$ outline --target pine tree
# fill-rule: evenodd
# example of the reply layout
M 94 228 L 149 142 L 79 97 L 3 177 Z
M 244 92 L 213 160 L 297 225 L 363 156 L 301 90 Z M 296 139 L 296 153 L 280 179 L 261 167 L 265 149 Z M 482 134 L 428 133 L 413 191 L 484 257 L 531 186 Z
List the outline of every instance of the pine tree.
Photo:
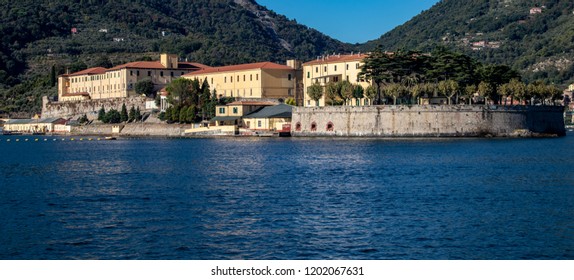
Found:
M 141 121 L 142 117 L 139 107 L 137 107 L 135 113 L 134 117 L 135 121 Z

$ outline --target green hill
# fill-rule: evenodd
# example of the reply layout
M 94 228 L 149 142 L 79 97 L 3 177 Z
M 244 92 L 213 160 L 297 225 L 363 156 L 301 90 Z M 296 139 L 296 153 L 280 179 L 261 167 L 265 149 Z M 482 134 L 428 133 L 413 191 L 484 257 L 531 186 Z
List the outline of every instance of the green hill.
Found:
M 574 82 L 574 1 L 541 0 L 443 0 L 414 18 L 377 39 L 366 43 L 360 47 L 364 50 L 369 50 L 380 44 L 386 49 L 391 50 L 403 48 L 413 50 L 429 51 L 439 45 L 464 52 L 484 63 L 494 63 L 505 64 L 521 71 L 524 80 L 531 81 L 539 79 L 562 86 Z
M 31 113 L 39 110 L 40 95 L 45 94 L 55 95 L 54 77 L 67 71 L 76 71 L 87 67 L 102 66 L 107 67 L 138 59 L 156 58 L 160 52 L 177 53 L 182 58 L 213 66 L 261 61 L 282 61 L 295 58 L 305 60 L 327 53 L 352 51 L 352 47 L 266 9 L 252 0 L 139 0 L 133 1 L 119 0 L 75 0 L 53 1 L 20 0 L 16 1 L 2 1 L 0 12 L 0 33 L 2 37 L 0 44 L 0 113 L 20 111 Z

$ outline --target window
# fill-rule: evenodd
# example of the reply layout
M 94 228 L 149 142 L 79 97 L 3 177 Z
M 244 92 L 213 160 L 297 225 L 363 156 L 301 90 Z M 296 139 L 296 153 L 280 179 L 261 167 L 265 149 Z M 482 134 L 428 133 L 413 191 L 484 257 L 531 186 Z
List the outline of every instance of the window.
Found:
M 171 78 L 172 77 L 174 77 L 174 72 L 172 70 L 170 73 Z
M 213 78 L 211 78 L 211 84 L 213 84 Z
M 186 73 L 183 72 L 181 72 L 181 76 L 182 76 Z
M 225 108 L 224 107 L 220 107 L 219 109 L 219 113 L 221 114 L 225 114 Z
M 257 127 L 260 128 L 262 127 L 262 123 L 261 120 L 258 120 L 257 123 Z
M 337 71 L 337 65 L 334 65 L 334 71 Z
M 317 129 L 317 124 L 314 122 L 312 122 L 311 127 L 311 131 L 316 131 Z
M 238 108 L 237 107 L 233 107 L 233 114 L 238 114 Z
M 310 78 L 310 72 L 307 72 L 307 78 Z
M 252 78 L 252 74 L 250 74 L 250 81 L 254 80 Z
M 349 81 L 349 76 L 347 74 L 346 79 L 346 81 Z
M 160 76 L 163 77 L 164 75 L 163 71 L 160 71 Z
M 359 69 L 360 68 L 359 63 L 356 63 L 356 69 Z
M 349 70 L 349 66 L 350 65 L 346 64 L 346 70 Z
M 301 124 L 302 123 L 298 122 L 297 121 L 295 130 L 297 131 L 301 131 Z
M 260 80 L 259 79 L 259 74 L 256 74 L 256 81 Z
M 327 66 L 324 66 L 324 72 L 327 72 Z
M 240 76 L 238 74 L 237 79 L 236 81 L 239 82 L 240 80 Z
M 310 104 L 311 100 L 307 100 L 307 105 L 310 106 Z
M 315 70 L 316 70 L 316 74 L 317 73 L 319 72 L 319 68 L 317 66 Z
M 226 83 L 227 79 L 228 78 L 224 77 L 224 83 Z
M 243 81 L 246 81 L 246 75 L 243 75 Z
M 133 72 L 134 71 L 130 70 L 130 76 L 133 76 Z
M 252 90 L 251 88 L 250 90 L 250 96 L 252 96 L 253 95 Z
M 292 75 L 290 74 L 288 74 L 288 80 L 291 81 L 292 79 Z
M 141 75 L 140 74 L 140 71 L 138 69 L 136 72 L 137 76 Z
M 233 83 L 233 76 L 230 77 L 230 82 Z

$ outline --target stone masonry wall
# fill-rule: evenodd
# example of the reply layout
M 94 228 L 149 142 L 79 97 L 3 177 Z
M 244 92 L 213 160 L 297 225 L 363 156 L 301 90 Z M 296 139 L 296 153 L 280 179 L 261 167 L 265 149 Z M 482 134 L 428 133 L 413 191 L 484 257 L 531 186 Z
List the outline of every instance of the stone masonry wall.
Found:
M 123 98 L 103 99 L 69 102 L 49 102 L 46 97 L 43 100 L 42 117 L 45 118 L 57 117 L 66 118 L 71 118 L 75 119 L 86 114 L 89 120 L 97 119 L 98 112 L 103 105 L 106 112 L 113 108 L 120 111 L 123 104 L 125 103 L 128 110 L 133 106 L 140 109 L 141 114 L 146 111 L 145 102 L 147 98 L 138 96 L 136 97 Z
M 292 121 L 292 136 L 335 136 L 400 137 L 442 137 L 461 136 L 465 137 L 490 136 L 501 137 L 512 136 L 553 135 L 565 135 L 563 112 L 563 107 L 537 106 L 514 106 L 510 107 L 498 106 L 441 105 L 429 106 L 378 106 L 356 107 L 298 107 L 294 109 Z

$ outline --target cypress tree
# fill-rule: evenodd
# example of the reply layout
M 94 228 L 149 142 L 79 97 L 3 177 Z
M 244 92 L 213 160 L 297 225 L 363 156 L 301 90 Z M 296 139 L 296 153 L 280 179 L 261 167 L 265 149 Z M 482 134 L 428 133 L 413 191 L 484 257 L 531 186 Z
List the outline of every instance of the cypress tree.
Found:
M 127 122 L 129 118 L 127 110 L 125 103 L 122 106 L 120 116 L 120 122 Z

